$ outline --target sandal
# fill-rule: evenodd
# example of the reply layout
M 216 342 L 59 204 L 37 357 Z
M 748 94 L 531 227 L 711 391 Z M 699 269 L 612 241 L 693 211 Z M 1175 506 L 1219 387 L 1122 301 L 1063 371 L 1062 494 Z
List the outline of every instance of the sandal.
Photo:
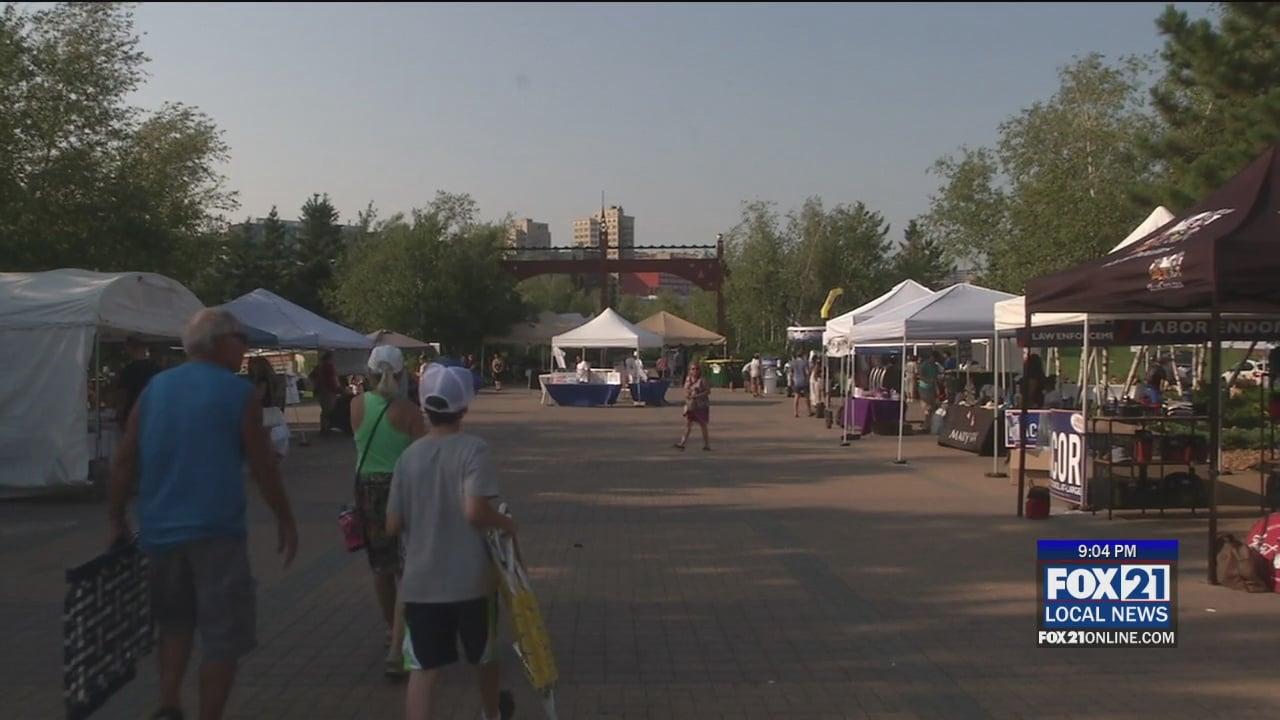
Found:
M 384 676 L 391 679 L 399 679 L 404 677 L 408 674 L 404 666 L 404 660 L 402 656 L 401 658 L 388 658 L 384 660 Z
M 682 450 L 682 451 L 685 450 L 685 445 L 678 443 L 676 443 L 672 445 L 674 448 Z

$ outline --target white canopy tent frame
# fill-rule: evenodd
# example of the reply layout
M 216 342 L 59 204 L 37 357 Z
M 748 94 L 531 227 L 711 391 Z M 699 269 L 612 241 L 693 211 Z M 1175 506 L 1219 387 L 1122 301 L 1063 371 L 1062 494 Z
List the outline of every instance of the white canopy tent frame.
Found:
M 994 306 L 997 301 L 1013 298 L 1011 294 L 993 290 L 966 283 L 960 283 L 906 304 L 879 316 L 873 322 L 854 326 L 849 338 L 853 345 L 891 342 L 900 340 L 902 355 L 905 359 L 907 345 L 946 344 L 962 339 L 983 341 L 994 324 Z M 896 464 L 906 464 L 902 454 L 906 408 L 906 392 L 900 392 L 899 432 Z M 992 350 L 998 350 L 998 344 Z
M 73 268 L 34 273 L 0 273 L 0 350 L 6 358 L 5 380 L 0 382 L 0 494 L 43 494 L 57 488 L 86 487 L 90 481 L 90 463 L 101 455 L 103 415 L 99 409 L 93 448 L 89 444 L 88 372 L 92 364 L 99 407 L 103 390 L 100 380 L 102 342 L 118 342 L 132 336 L 151 342 L 178 342 L 190 318 L 205 306 L 189 289 L 172 279 L 158 274 L 138 272 L 102 273 Z
M 626 348 L 636 350 L 658 348 L 663 347 L 664 341 L 660 335 L 639 327 L 627 320 L 611 308 L 607 308 L 583 324 L 566 332 L 551 337 L 552 351 L 557 357 L 562 356 L 564 347 L 581 349 L 585 355 L 586 349 L 597 349 Z M 545 402 L 547 393 L 543 387 L 543 396 L 541 402 Z

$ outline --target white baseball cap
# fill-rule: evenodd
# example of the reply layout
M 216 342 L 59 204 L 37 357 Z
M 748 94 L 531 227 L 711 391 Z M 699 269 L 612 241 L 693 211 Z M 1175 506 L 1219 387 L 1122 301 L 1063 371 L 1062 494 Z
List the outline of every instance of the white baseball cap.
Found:
M 375 371 L 379 370 L 379 366 L 384 363 L 392 368 L 392 373 L 398 373 L 402 371 L 404 366 L 403 354 L 399 348 L 389 345 L 383 345 L 373 348 L 368 360 L 367 365 L 369 369 Z
M 473 374 L 463 367 L 449 367 L 433 362 L 424 372 L 420 381 L 423 408 L 445 413 L 456 413 L 466 409 L 475 395 Z

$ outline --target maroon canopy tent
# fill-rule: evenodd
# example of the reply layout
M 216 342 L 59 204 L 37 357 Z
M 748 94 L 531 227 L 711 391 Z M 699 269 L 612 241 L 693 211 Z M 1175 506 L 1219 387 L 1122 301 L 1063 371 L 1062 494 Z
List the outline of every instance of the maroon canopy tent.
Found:
M 1214 193 L 1142 239 L 1121 250 L 1063 271 L 1030 280 L 1026 287 L 1026 323 L 1029 332 L 1031 313 L 1052 312 L 1087 313 L 1122 317 L 1197 315 L 1209 317 L 1207 340 L 1211 343 L 1210 445 L 1220 447 L 1221 403 L 1221 323 L 1223 314 L 1280 314 L 1280 145 L 1272 145 Z M 1216 562 L 1218 453 L 1212 452 L 1209 471 L 1209 583 L 1216 583 Z
M 1280 310 L 1280 199 L 1280 144 L 1270 147 L 1220 189 L 1151 234 L 1120 251 L 1027 283 L 1026 307 L 1029 312 L 1086 312 L 1102 314 L 1148 314 L 1189 312 L 1274 313 Z

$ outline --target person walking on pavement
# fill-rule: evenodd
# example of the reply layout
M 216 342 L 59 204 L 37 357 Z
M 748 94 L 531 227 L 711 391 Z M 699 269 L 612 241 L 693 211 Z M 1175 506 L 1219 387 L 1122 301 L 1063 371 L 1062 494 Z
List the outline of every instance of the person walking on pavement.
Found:
M 498 577 L 488 553 L 485 534 L 492 527 L 516 536 L 516 522 L 490 505 L 500 494 L 498 478 L 487 442 L 462 430 L 462 421 L 474 396 L 473 374 L 463 368 L 430 365 L 422 377 L 423 408 L 431 425 L 427 435 L 406 449 L 395 466 L 387 509 L 387 533 L 403 537 L 404 571 L 401 592 L 406 629 L 404 650 L 410 671 L 405 703 L 405 720 L 430 720 L 433 694 L 440 670 L 459 661 L 459 644 L 468 663 L 476 667 L 482 702 L 481 720 L 508 720 L 515 710 L 512 694 L 501 690 L 497 639 Z
M 109 543 L 113 547 L 128 541 L 130 533 L 125 514 L 131 481 L 138 478 L 137 516 L 139 549 L 149 557 L 151 608 L 160 633 L 156 656 L 160 681 L 161 705 L 152 720 L 184 720 L 180 692 L 197 630 L 201 633 L 204 660 L 200 673 L 200 720 L 221 720 L 236 678 L 238 661 L 257 647 L 255 582 L 248 559 L 245 468 L 247 464 L 264 501 L 276 517 L 278 548 L 287 569 L 297 553 L 298 537 L 294 517 L 262 423 L 262 407 L 253 385 L 237 375 L 247 346 L 243 327 L 231 313 L 210 307 L 195 314 L 185 331 L 182 343 L 190 361 L 154 376 L 138 400 L 115 458 L 108 486 Z
M 357 454 L 356 485 L 356 510 L 366 534 L 366 553 L 373 576 L 375 593 L 387 627 L 384 672 L 388 677 L 397 678 L 404 676 L 402 649 L 404 623 L 401 603 L 397 600 L 398 580 L 403 570 L 399 538 L 387 533 L 387 504 L 394 468 L 401 455 L 410 444 L 425 434 L 425 422 L 417 405 L 402 395 L 400 390 L 404 369 L 403 355 L 397 347 L 382 345 L 374 348 L 367 363 L 374 390 L 359 395 L 352 401 L 351 418 Z

